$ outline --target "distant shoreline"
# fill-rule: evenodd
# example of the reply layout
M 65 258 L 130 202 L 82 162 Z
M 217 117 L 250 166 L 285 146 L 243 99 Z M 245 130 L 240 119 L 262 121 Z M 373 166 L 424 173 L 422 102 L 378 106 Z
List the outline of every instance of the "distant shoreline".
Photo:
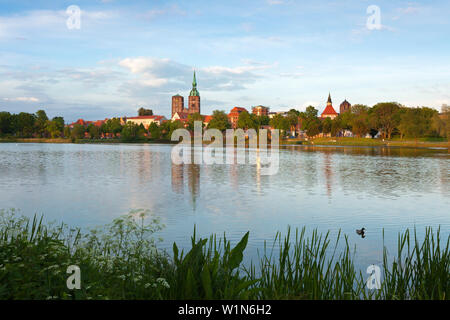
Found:
M 285 139 L 280 142 L 280 146 L 336 146 L 374 147 L 389 147 L 412 148 L 432 148 L 449 149 L 450 142 L 446 141 L 424 141 L 424 139 L 412 140 L 388 140 L 361 138 L 318 138 L 313 140 Z M 0 143 L 43 143 L 66 144 L 119 144 L 123 143 L 132 144 L 177 144 L 177 141 L 159 140 L 147 140 L 125 141 L 118 139 L 78 139 L 74 141 L 69 138 L 57 138 L 53 139 L 43 138 L 0 138 Z

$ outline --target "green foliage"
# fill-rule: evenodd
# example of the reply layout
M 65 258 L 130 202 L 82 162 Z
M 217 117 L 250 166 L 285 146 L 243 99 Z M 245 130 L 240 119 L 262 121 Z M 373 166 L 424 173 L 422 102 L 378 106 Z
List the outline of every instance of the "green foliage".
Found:
M 212 128 L 217 129 L 223 131 L 231 128 L 231 124 L 225 111 L 218 110 L 214 110 L 212 116 L 212 117 L 208 125 L 208 128 Z
M 0 135 L 9 134 L 13 132 L 12 115 L 8 112 L 0 112 Z
M 194 228 L 194 235 L 192 238 L 192 249 L 184 255 L 183 251 L 180 253 L 176 244 L 173 245 L 173 251 L 176 279 L 175 277 L 172 295 L 169 299 L 242 299 L 249 298 L 250 286 L 254 285 L 257 281 L 248 279 L 244 276 L 240 276 L 239 271 L 239 267 L 243 258 L 243 252 L 247 246 L 249 233 L 247 232 L 238 244 L 232 249 L 225 236 L 222 241 L 213 236 L 209 239 L 202 239 L 196 240 Z
M 102 127 L 102 132 L 107 133 L 114 134 L 112 135 L 117 136 L 117 134 L 121 133 L 122 129 L 122 126 L 119 118 L 113 118 L 107 120 Z
M 75 139 L 80 139 L 84 138 L 86 130 L 86 128 L 78 123 L 74 125 L 71 131 L 71 137 Z
M 203 126 L 204 117 L 199 113 L 188 114 L 188 129 L 192 131 L 194 130 L 194 122 L 196 121 L 200 121 L 202 124 L 202 128 L 204 125 Z
M 162 123 L 161 127 L 162 137 L 167 140 L 171 140 L 172 133 L 176 130 L 179 129 L 184 128 L 184 126 L 182 122 L 178 120 L 172 121 L 170 120 L 163 123 Z
M 332 132 L 333 121 L 329 118 L 328 117 L 324 119 L 322 123 L 322 131 L 324 134 L 328 134 Z
M 153 233 L 161 229 L 158 219 L 150 217 L 146 211 L 138 210 L 116 219 L 110 224 L 100 228 L 93 229 L 84 235 L 79 229 L 72 229 L 63 224 L 56 226 L 43 224 L 42 219 L 19 217 L 10 212 L 0 212 L 0 299 L 156 299 L 162 299 L 162 292 L 168 288 L 164 275 L 171 270 L 167 257 L 157 251 Z M 81 290 L 70 291 L 66 286 L 66 270 L 69 265 L 77 265 L 81 268 L 83 284 Z
M 438 111 L 425 107 L 420 108 L 405 108 L 402 112 L 400 116 L 400 121 L 398 127 L 400 131 L 402 136 L 412 137 L 416 139 L 422 136 L 428 135 L 432 135 L 433 131 L 432 125 L 434 116 L 438 115 Z
M 88 132 L 91 139 L 99 139 L 100 137 L 100 128 L 92 123 L 88 125 L 87 132 Z
M 305 130 L 308 136 L 311 137 L 318 135 L 321 131 L 322 129 L 322 125 L 321 121 L 318 117 L 318 110 L 316 109 L 312 106 L 308 106 L 305 111 L 305 112 L 300 113 L 300 117 L 302 120 L 302 130 Z
M 33 114 L 22 112 L 18 114 L 13 116 L 13 120 L 12 121 L 14 129 L 15 132 L 21 137 L 30 137 L 33 135 L 35 127 L 34 125 L 36 120 L 36 116 Z
M 390 139 L 395 129 L 398 125 L 400 121 L 400 111 L 401 107 L 399 103 L 393 102 L 385 102 L 376 104 L 372 107 L 371 112 L 372 121 L 375 126 L 381 133 L 383 138 L 387 138 Z
M 450 236 L 443 240 L 439 229 L 435 233 L 428 227 L 421 243 L 415 232 L 412 237 L 408 230 L 398 236 L 398 248 L 395 255 L 389 255 L 385 248 L 383 254 L 381 289 L 370 292 L 366 287 L 366 279 L 355 269 L 353 258 L 356 251 L 351 251 L 347 236 L 338 235 L 333 241 L 329 233 L 321 234 L 316 230 L 307 238 L 305 228 L 296 231 L 292 238 L 290 227 L 285 238 L 278 232 L 270 250 L 265 244 L 258 266 L 253 264 L 246 268 L 242 266 L 243 256 L 249 237 L 248 231 L 233 248 L 224 234 L 223 238 L 196 239 L 195 228 L 190 250 L 186 254 L 173 243 L 173 258 L 158 249 L 154 234 L 163 228 L 158 219 L 144 210 L 134 210 L 128 214 L 115 219 L 110 224 L 84 232 L 64 225 L 44 224 L 42 218 L 28 218 L 19 216 L 13 211 L 0 211 L 0 299 L 128 299 L 370 299 L 448 299 L 450 292 Z M 68 265 L 80 266 L 82 282 L 81 290 L 70 290 L 66 288 L 67 270 Z
M 245 130 L 250 129 L 258 129 L 258 123 L 255 115 L 251 114 L 246 111 L 242 111 L 239 115 L 237 123 L 237 128 L 241 128 Z
M 270 120 L 269 124 L 275 129 L 286 131 L 289 130 L 290 126 L 289 122 L 287 118 L 280 114 L 275 114 Z
M 123 126 L 121 132 L 121 140 L 126 141 L 124 142 L 129 142 L 138 140 L 142 138 L 145 132 L 145 128 L 144 127 L 134 123 L 130 122 L 129 122 Z
M 149 126 L 148 130 L 152 139 L 160 139 L 161 137 L 161 130 L 159 126 L 154 122 L 152 122 Z

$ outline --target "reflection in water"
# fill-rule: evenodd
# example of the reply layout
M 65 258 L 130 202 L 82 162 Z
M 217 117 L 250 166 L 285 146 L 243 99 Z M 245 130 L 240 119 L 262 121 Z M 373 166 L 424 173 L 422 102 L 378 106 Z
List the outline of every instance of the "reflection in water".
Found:
M 328 196 L 331 198 L 332 194 L 332 174 L 333 176 L 332 169 L 332 156 L 330 153 L 326 153 L 324 159 L 324 169 L 326 181 L 326 187 Z
M 172 190 L 177 193 L 182 194 L 184 193 L 184 165 L 182 164 L 176 164 L 172 163 L 171 168 L 172 186 Z
M 188 191 L 191 197 L 194 208 L 195 210 L 195 201 L 199 194 L 200 190 L 200 166 L 195 164 L 177 164 L 171 163 L 171 179 L 172 191 L 179 194 L 184 194 L 184 178 L 185 174 L 187 175 L 188 187 Z

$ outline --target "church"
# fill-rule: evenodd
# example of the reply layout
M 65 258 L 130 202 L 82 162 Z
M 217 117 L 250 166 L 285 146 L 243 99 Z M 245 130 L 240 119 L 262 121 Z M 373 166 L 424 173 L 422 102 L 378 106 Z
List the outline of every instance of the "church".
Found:
M 331 95 L 329 92 L 329 95 L 326 108 L 325 108 L 320 117 L 322 119 L 329 118 L 333 120 L 334 119 L 339 115 L 335 110 L 332 105 Z M 340 107 L 340 111 L 341 115 L 343 113 L 351 110 L 351 105 L 346 99 L 341 103 Z
M 172 97 L 172 119 L 182 120 L 183 119 L 187 119 L 188 114 L 200 113 L 200 97 L 199 93 L 197 89 L 197 84 L 195 70 L 194 72 L 192 85 L 192 89 L 190 92 L 188 100 L 188 106 L 186 109 L 184 106 L 184 97 L 178 94 Z

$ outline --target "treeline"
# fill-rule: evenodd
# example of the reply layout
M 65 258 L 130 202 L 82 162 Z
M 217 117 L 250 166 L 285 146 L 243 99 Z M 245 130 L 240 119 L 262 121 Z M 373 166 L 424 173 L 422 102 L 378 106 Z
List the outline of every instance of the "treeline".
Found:
M 86 138 L 90 139 L 111 138 L 119 138 L 124 141 L 133 141 L 144 140 L 149 138 L 155 140 L 170 140 L 173 131 L 179 128 L 184 128 L 183 124 L 179 121 L 167 121 L 161 124 L 160 126 L 155 123 L 151 123 L 147 129 L 143 124 L 138 125 L 134 123 L 129 122 L 123 125 L 121 123 L 120 118 L 109 119 L 100 126 L 92 124 L 85 126 L 76 123 L 70 131 L 70 136 L 74 139 L 81 139 Z
M 312 106 L 307 107 L 304 112 L 292 109 L 285 114 L 276 114 L 270 120 L 264 116 L 259 117 L 244 111 L 239 116 L 237 127 L 242 128 L 259 128 L 261 124 L 268 124 L 273 128 L 292 132 L 297 128 L 303 130 L 310 138 L 321 134 L 334 136 L 339 136 L 345 130 L 351 131 L 355 136 L 364 137 L 369 134 L 373 137 L 379 133 L 380 137 L 390 139 L 394 136 L 411 138 L 426 137 L 448 137 L 450 129 L 449 117 L 450 111 L 446 109 L 441 116 L 436 110 L 427 107 L 409 108 L 394 102 L 388 102 L 386 103 L 379 103 L 371 107 L 360 104 L 356 104 L 347 112 L 340 114 L 334 119 L 328 118 L 320 119 L 318 110 Z
M 360 104 L 353 105 L 349 111 L 340 114 L 334 119 L 327 118 L 323 119 L 318 118 L 318 110 L 311 106 L 307 108 L 305 112 L 299 112 L 296 110 L 290 110 L 284 120 L 282 120 L 274 125 L 280 129 L 295 126 L 299 123 L 302 131 L 303 129 L 310 138 L 321 133 L 325 135 L 337 136 L 346 130 L 351 131 L 356 137 L 364 137 L 369 134 L 374 138 L 378 133 L 382 139 L 390 139 L 394 136 L 399 136 L 400 138 L 439 137 L 448 137 L 450 126 L 448 109 L 442 117 L 435 109 L 426 107 L 408 108 L 394 102 L 385 102 L 376 104 L 372 107 Z
M 50 120 L 44 110 L 38 110 L 35 114 L 23 112 L 16 114 L 12 114 L 8 112 L 0 112 L 0 136 L 11 136 L 23 138 L 35 137 L 46 138 L 55 138 L 65 136 L 65 126 L 63 117 L 55 117 Z
M 339 136 L 346 130 L 351 131 L 355 136 L 364 137 L 370 134 L 373 138 L 377 135 L 384 139 L 391 139 L 394 135 L 403 138 L 436 137 L 448 138 L 450 134 L 450 111 L 447 107 L 441 115 L 434 109 L 426 107 L 408 108 L 394 102 L 383 102 L 370 107 L 360 104 L 353 105 L 351 110 L 338 115 L 335 119 L 326 118 L 320 119 L 318 110 L 311 105 L 303 112 L 293 109 L 284 114 L 277 114 L 270 118 L 266 115 L 258 116 L 245 111 L 240 113 L 236 124 L 238 128 L 247 129 L 258 129 L 265 125 L 286 132 L 295 132 L 299 129 L 305 132 L 307 136 L 314 137 L 320 134 L 329 135 L 334 137 Z M 39 110 L 34 114 L 22 112 L 17 114 L 12 114 L 8 112 L 0 112 L 0 136 L 9 136 L 21 138 L 37 137 L 42 138 L 63 138 L 82 139 L 119 138 L 125 141 L 129 141 L 145 139 L 164 140 L 170 140 L 173 131 L 186 126 L 189 130 L 193 130 L 195 121 L 205 121 L 204 116 L 197 113 L 189 115 L 186 124 L 178 120 L 162 122 L 160 126 L 153 122 L 148 128 L 129 122 L 123 126 L 119 118 L 112 118 L 98 126 L 93 123 L 88 125 L 74 124 L 72 128 L 65 126 L 63 117 L 48 118 L 44 110 Z M 214 128 L 223 131 L 232 127 L 228 116 L 225 111 L 215 110 L 208 124 L 208 128 Z M 140 108 L 139 114 L 152 114 L 151 110 Z

